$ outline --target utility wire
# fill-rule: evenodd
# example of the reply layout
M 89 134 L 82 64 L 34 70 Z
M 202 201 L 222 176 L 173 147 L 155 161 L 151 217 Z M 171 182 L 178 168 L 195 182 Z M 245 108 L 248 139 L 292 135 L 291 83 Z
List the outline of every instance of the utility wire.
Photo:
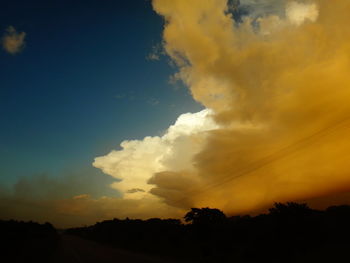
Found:
M 311 135 L 305 137 L 275 152 L 259 160 L 253 162 L 249 164 L 245 167 L 227 176 L 223 177 L 217 182 L 207 185 L 201 188 L 194 188 L 186 192 L 186 196 L 191 195 L 191 196 L 199 194 L 218 187 L 222 185 L 226 184 L 243 176 L 249 174 L 266 166 L 280 159 L 282 159 L 306 147 L 315 143 L 320 139 L 343 127 L 344 128 L 350 122 L 350 117 L 349 117 L 337 122 L 322 129 Z M 178 204 L 187 199 L 188 198 L 184 197 L 175 201 L 171 202 L 171 205 Z

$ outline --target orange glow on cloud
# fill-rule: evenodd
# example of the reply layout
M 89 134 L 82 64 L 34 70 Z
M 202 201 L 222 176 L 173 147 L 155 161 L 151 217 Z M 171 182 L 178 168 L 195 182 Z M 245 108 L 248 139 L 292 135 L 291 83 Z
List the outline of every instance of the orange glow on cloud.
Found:
M 286 1 L 285 17 L 273 15 L 259 18 L 260 29 L 255 27 L 248 16 L 239 27 L 234 25 L 232 15 L 227 12 L 227 0 L 194 1 L 170 0 L 153 0 L 154 9 L 165 18 L 164 38 L 166 51 L 180 69 L 176 77 L 188 85 L 195 99 L 215 112 L 215 118 L 222 128 L 211 132 L 203 150 L 194 159 L 196 171 L 202 181 L 187 194 L 187 201 L 196 206 L 209 206 L 218 207 L 232 213 L 250 212 L 264 208 L 278 202 L 315 198 L 341 189 L 348 190 L 350 183 L 349 169 L 350 157 L 349 127 L 350 103 L 349 47 L 350 43 L 349 17 L 350 3 L 346 0 L 334 2 L 325 0 L 313 1 Z M 178 203 L 172 197 L 161 194 L 170 203 Z

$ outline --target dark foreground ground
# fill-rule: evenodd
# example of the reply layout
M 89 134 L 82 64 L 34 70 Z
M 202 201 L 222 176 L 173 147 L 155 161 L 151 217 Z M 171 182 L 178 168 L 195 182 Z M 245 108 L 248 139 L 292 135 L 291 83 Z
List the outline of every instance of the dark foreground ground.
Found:
M 129 251 L 111 246 L 107 244 L 103 244 L 76 236 L 63 233 L 58 233 L 50 223 L 40 224 L 32 222 L 4 221 L 0 221 L 0 263 L 92 263 L 144 263 L 177 262 L 168 258 L 160 257 L 153 255 L 147 255 L 133 251 Z
M 70 235 L 62 234 L 61 239 L 55 252 L 52 256 L 51 261 L 53 263 L 118 263 L 116 262 L 125 263 L 151 263 L 172 262 L 176 262 L 171 260 L 163 258 L 157 258 L 153 256 L 139 254 L 132 252 L 120 249 L 114 248 L 91 241 L 74 236 Z
M 230 258 L 223 259 L 217 254 L 217 259 L 207 260 L 198 258 L 175 260 L 169 258 L 146 255 L 112 247 L 89 240 L 84 239 L 71 235 L 61 234 L 56 248 L 50 253 L 46 253 L 51 250 L 44 251 L 44 253 L 34 254 L 22 253 L 16 254 L 12 257 L 8 258 L 0 262 L 24 262 L 67 263 L 158 263 L 167 262 L 171 263 L 182 262 L 236 262 L 240 263 L 261 262 L 268 262 L 263 254 L 251 255 L 258 259 L 243 259 L 235 256 L 234 250 Z M 339 263 L 342 262 L 346 263 L 350 262 L 350 244 L 330 244 L 322 249 L 316 248 L 308 250 L 305 254 L 296 255 L 292 249 L 281 258 L 279 262 L 301 262 L 314 263 L 327 262 L 331 263 L 335 262 Z
M 217 263 L 225 262 L 240 263 L 256 263 L 260 262 L 279 263 L 309 263 L 318 262 L 341 263 L 350 262 L 350 206 L 341 206 L 331 207 L 324 211 L 312 210 L 304 204 L 288 203 L 286 204 L 276 204 L 269 212 L 255 217 L 246 216 L 240 217 L 226 217 L 219 209 L 201 208 L 194 208 L 183 217 L 188 224 L 184 224 L 179 220 L 175 219 L 123 220 L 116 219 L 100 222 L 88 227 L 73 228 L 58 232 L 50 223 L 40 224 L 32 222 L 0 221 L 0 263 L 5 262 L 85 263 L 138 262 L 170 262 Z
M 62 234 L 61 238 L 61 242 L 57 250 L 53 255 L 51 262 L 54 263 L 156 263 L 167 262 L 171 263 L 182 262 L 207 262 L 204 260 L 195 259 L 189 260 L 172 260 L 168 258 L 159 258 L 152 256 L 139 254 L 125 250 L 114 248 L 91 241 L 80 238 L 75 236 Z M 296 262 L 330 262 L 349 262 L 350 246 L 349 244 L 334 244 L 329 246 L 325 249 L 316 249 L 310 250 L 306 255 L 298 255 L 301 257 Z M 218 256 L 218 260 L 212 262 L 240 262 L 259 262 L 234 258 L 224 260 L 220 260 L 220 256 Z M 286 258 L 284 262 L 282 257 L 280 263 L 289 262 L 290 255 L 286 254 Z M 265 262 L 262 257 L 260 262 Z M 290 252 L 293 253 L 292 249 Z

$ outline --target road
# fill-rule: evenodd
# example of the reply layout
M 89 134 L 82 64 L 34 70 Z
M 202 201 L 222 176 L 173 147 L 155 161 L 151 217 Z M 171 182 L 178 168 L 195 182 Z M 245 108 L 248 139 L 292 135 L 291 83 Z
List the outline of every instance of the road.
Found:
M 61 241 L 59 246 L 55 254 L 54 254 L 52 262 L 55 263 L 124 263 L 165 263 L 163 262 L 175 263 L 176 261 L 165 259 L 157 258 L 146 255 L 139 254 L 124 250 L 110 247 L 97 243 L 93 241 L 83 239 L 75 236 L 63 234 L 61 237 Z

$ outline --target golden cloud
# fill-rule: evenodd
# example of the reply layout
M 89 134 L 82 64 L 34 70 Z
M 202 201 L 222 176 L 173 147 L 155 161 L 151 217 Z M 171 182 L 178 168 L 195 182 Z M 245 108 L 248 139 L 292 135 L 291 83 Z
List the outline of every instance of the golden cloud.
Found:
M 232 213 L 242 213 L 265 208 L 275 202 L 310 199 L 337 192 L 347 191 L 350 187 L 350 179 L 348 168 L 350 161 L 350 146 L 349 139 L 350 94 L 349 55 L 350 39 L 349 20 L 350 2 L 346 0 L 334 2 L 325 0 L 311 1 L 286 1 L 284 15 L 274 14 L 262 16 L 255 20 L 247 15 L 239 26 L 235 23 L 225 0 L 188 1 L 178 0 L 153 0 L 154 10 L 166 19 L 164 31 L 165 50 L 180 69 L 176 76 L 187 85 L 196 100 L 214 111 L 214 116 L 221 128 L 211 132 L 203 150 L 195 158 L 196 175 L 201 179 L 199 183 L 183 193 L 186 199 L 178 201 L 201 206 L 218 207 Z M 173 202 L 173 195 L 165 196 L 159 183 L 158 195 Z M 167 177 L 167 173 L 163 173 L 163 182 Z
M 25 45 L 25 39 L 26 33 L 24 32 L 17 32 L 17 31 L 13 26 L 9 26 L 6 30 L 6 32 L 3 37 L 2 40 L 2 44 L 5 51 L 11 54 L 16 54 L 22 51 Z

